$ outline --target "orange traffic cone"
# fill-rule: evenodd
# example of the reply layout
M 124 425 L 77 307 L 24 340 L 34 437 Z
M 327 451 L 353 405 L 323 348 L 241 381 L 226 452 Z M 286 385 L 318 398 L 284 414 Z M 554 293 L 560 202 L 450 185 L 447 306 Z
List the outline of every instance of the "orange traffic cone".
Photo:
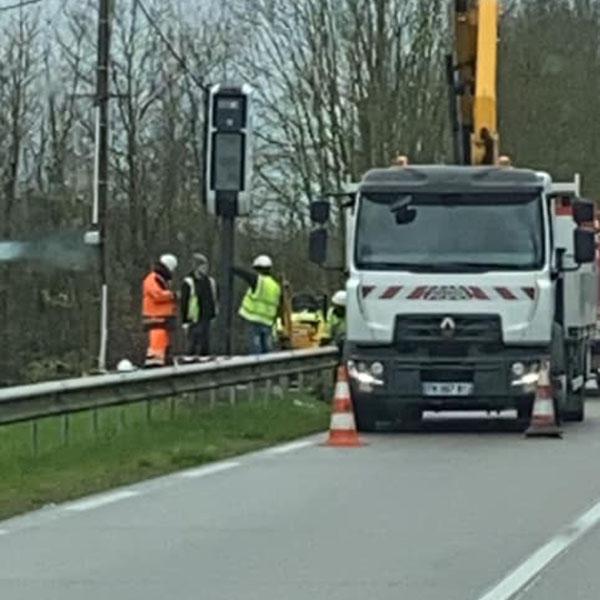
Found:
M 353 410 L 347 371 L 346 367 L 342 365 L 338 367 L 330 426 L 329 437 L 325 445 L 332 447 L 358 447 L 363 445 L 358 436 Z
M 557 423 L 554 401 L 550 379 L 550 370 L 548 361 L 543 361 L 540 367 L 540 373 L 537 385 L 536 394 L 533 406 L 530 424 L 525 433 L 527 437 L 541 436 L 550 437 L 562 437 L 562 433 Z

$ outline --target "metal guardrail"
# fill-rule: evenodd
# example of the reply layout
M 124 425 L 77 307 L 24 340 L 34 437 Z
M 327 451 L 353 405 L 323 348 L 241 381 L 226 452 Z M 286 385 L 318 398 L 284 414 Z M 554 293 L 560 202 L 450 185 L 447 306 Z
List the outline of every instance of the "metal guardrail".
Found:
M 0 425 L 112 406 L 128 404 L 189 393 L 277 379 L 291 375 L 321 371 L 335 367 L 338 361 L 337 348 L 327 347 L 317 349 L 279 352 L 266 355 L 224 358 L 205 363 L 136 371 L 129 373 L 118 373 L 71 379 L 0 389 Z

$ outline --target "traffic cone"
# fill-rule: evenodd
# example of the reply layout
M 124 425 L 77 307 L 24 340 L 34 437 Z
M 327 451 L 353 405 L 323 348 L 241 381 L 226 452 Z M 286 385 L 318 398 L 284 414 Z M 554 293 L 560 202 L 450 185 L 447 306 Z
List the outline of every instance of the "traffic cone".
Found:
M 532 410 L 530 425 L 524 434 L 528 437 L 542 436 L 549 437 L 562 437 L 562 432 L 558 426 L 553 395 L 550 380 L 550 370 L 548 361 L 543 361 L 540 367 L 540 373 L 537 385 L 536 394 Z
M 330 424 L 329 437 L 325 445 L 332 447 L 358 447 L 363 445 L 358 436 L 353 410 L 347 371 L 346 367 L 342 365 L 338 367 L 335 390 L 333 400 L 332 412 Z

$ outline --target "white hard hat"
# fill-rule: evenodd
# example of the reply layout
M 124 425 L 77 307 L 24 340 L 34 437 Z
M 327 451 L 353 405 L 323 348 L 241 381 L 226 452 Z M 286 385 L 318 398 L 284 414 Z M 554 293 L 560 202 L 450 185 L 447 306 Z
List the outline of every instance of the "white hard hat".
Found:
M 258 255 L 254 260 L 252 264 L 253 268 L 272 268 L 273 264 L 272 259 L 267 255 Z
M 345 290 L 339 290 L 333 295 L 332 300 L 332 304 L 338 306 L 343 307 L 347 306 L 346 305 L 347 294 Z
M 122 372 L 131 372 L 135 370 L 135 368 L 131 361 L 127 359 L 123 359 L 118 363 L 117 367 L 117 371 Z
M 177 269 L 178 264 L 178 260 L 175 255 L 169 254 L 165 254 L 160 257 L 159 262 L 163 265 L 172 273 Z

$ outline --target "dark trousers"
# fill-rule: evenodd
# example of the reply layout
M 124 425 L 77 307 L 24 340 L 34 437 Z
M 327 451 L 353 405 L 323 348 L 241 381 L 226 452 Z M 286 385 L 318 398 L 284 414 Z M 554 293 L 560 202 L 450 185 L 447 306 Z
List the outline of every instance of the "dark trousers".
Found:
M 188 354 L 191 356 L 206 356 L 210 354 L 210 321 L 201 321 L 195 324 L 191 324 L 188 330 Z
M 250 322 L 248 325 L 248 331 L 249 337 L 248 342 L 250 355 L 261 354 L 272 352 L 273 348 L 273 328 L 263 324 Z

